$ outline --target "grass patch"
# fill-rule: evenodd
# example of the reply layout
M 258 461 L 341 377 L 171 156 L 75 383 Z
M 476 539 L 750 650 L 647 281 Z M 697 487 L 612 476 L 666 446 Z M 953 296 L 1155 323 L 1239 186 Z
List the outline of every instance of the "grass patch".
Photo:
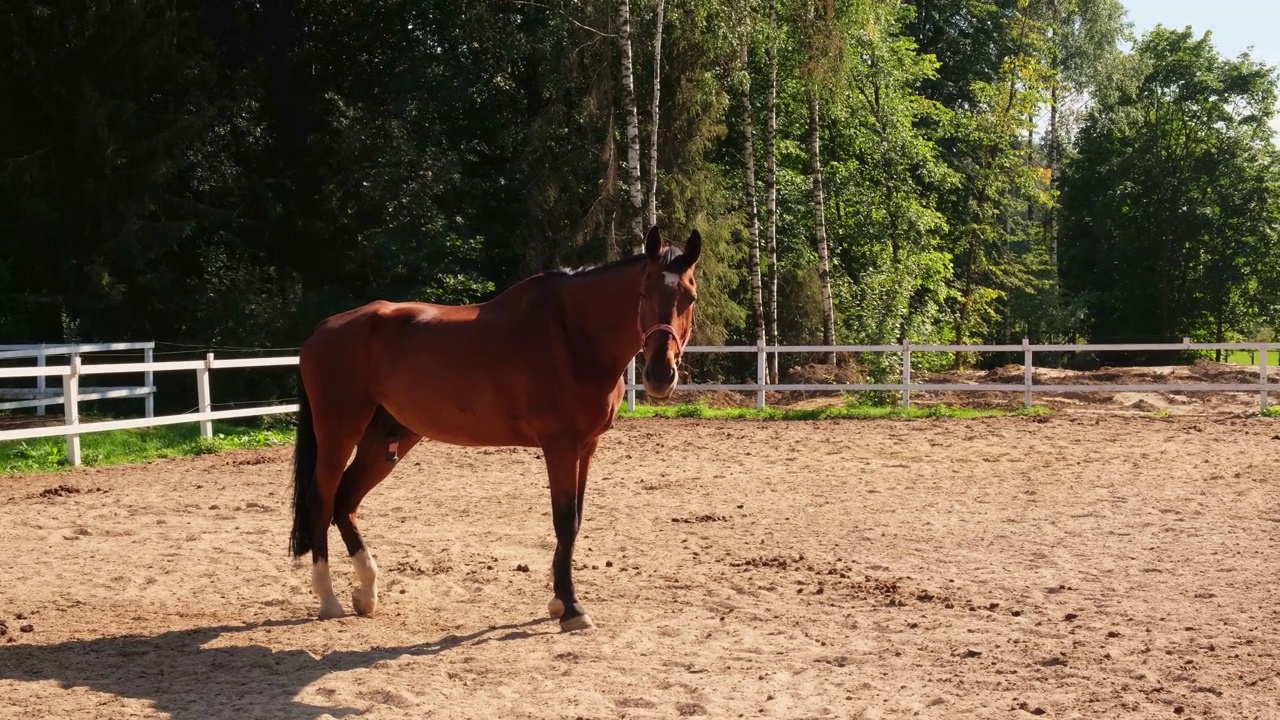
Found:
M 1226 355 L 1225 362 L 1235 364 L 1257 365 L 1260 360 L 1260 353 L 1256 352 L 1251 354 L 1247 351 L 1236 350 L 1238 351 L 1231 351 Z M 1275 368 L 1280 367 L 1280 350 L 1272 350 L 1268 352 L 1268 363 L 1271 368 Z
M 1013 410 L 956 408 L 944 405 L 906 408 L 885 406 L 848 405 L 806 409 L 768 408 L 759 411 L 753 408 L 710 408 L 698 403 L 691 403 L 674 406 L 637 405 L 634 413 L 622 409 L 618 416 L 629 418 L 693 418 L 749 420 L 784 420 L 791 421 L 841 419 L 919 419 L 936 418 L 973 419 L 1048 414 L 1049 408 L 1042 406 Z
M 1262 416 L 1272 418 L 1280 418 L 1280 406 L 1270 406 L 1261 412 Z
M 289 444 L 294 440 L 293 430 L 263 428 L 215 422 L 213 438 L 200 438 L 198 423 L 83 434 L 81 438 L 82 465 L 97 466 L 138 463 L 164 458 L 202 455 L 228 450 L 259 448 Z M 66 454 L 65 438 L 56 437 L 21 441 L 0 442 L 0 474 L 50 472 L 70 467 Z
M 294 430 L 283 423 L 272 423 L 258 427 L 215 422 L 213 438 L 200 438 L 198 423 L 83 434 L 81 438 L 82 465 L 101 466 L 143 463 L 164 458 L 195 456 L 225 451 L 291 445 L 295 438 Z M 634 412 L 620 411 L 618 416 L 629 418 L 692 418 L 750 420 L 911 419 L 943 418 L 972 419 L 1045 414 L 1050 410 L 1043 406 L 1014 410 L 953 408 L 945 405 L 907 408 L 850 403 L 840 406 L 806 409 L 770 408 L 760 411 L 750 408 L 710 408 L 698 402 L 673 406 L 638 405 Z M 52 472 L 70 467 L 66 455 L 65 438 L 56 437 L 22 441 L 0 442 L 0 474 Z M 1277 407 L 1268 412 L 1275 417 Z

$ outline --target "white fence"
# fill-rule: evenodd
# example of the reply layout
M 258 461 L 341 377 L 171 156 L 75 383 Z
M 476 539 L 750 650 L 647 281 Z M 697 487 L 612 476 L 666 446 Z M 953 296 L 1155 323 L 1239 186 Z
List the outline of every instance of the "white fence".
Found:
M 1019 345 L 945 345 L 929 344 L 814 346 L 692 346 L 685 348 L 685 352 L 702 353 L 756 353 L 756 382 L 743 384 L 684 384 L 683 389 L 745 391 L 756 391 L 756 409 L 764 409 L 766 391 L 889 391 L 901 393 L 903 407 L 909 407 L 911 393 L 925 391 L 990 392 L 1003 391 L 1023 393 L 1025 406 L 1031 408 L 1033 393 L 1148 392 L 1258 392 L 1261 411 L 1267 409 L 1269 390 L 1280 391 L 1280 384 L 1269 385 L 1268 351 L 1280 349 L 1280 343 L 1192 343 L 1187 337 L 1180 343 L 1088 344 L 1054 344 L 1032 345 L 1025 337 Z M 1259 380 L 1254 383 L 1165 383 L 1159 384 L 1037 385 L 1033 383 L 1034 352 L 1093 352 L 1184 351 L 1188 350 L 1232 350 L 1255 351 L 1260 355 Z M 893 353 L 901 355 L 901 380 L 897 383 L 862 384 L 766 384 L 767 357 L 771 354 L 791 354 L 795 353 Z M 913 352 L 1004 353 L 1022 352 L 1024 374 L 1022 384 L 927 384 L 911 382 L 911 356 Z M 635 383 L 635 359 L 626 370 L 628 409 L 634 410 L 636 391 L 643 388 Z
M 152 364 L 154 357 L 155 342 L 132 342 L 128 343 L 57 344 L 0 345 L 0 360 L 35 358 L 37 368 L 47 367 L 49 358 L 68 357 L 70 362 L 81 356 L 95 353 L 141 351 L 144 364 Z M 34 407 L 38 416 L 46 415 L 46 406 L 64 404 L 63 390 L 47 388 L 47 375 L 37 375 L 34 388 L 0 388 L 0 410 L 7 410 Z M 143 398 L 145 417 L 153 417 L 155 388 L 152 370 L 144 370 L 142 386 L 81 388 L 78 399 L 82 401 L 124 398 Z
M 781 346 L 689 346 L 686 353 L 755 353 L 757 358 L 756 382 L 743 384 L 683 384 L 682 389 L 756 391 L 757 408 L 764 408 L 766 391 L 901 391 L 903 405 L 909 407 L 911 392 L 943 391 L 1022 392 L 1026 406 L 1031 407 L 1033 393 L 1146 392 L 1258 392 L 1260 409 L 1267 408 L 1269 391 L 1280 391 L 1280 383 L 1269 383 L 1268 350 L 1280 350 L 1280 343 L 1241 343 L 1209 344 L 1185 342 L 1164 344 L 1032 345 L 1025 340 L 1020 345 L 919 345 Z M 0 441 L 66 436 L 68 461 L 73 465 L 81 464 L 80 436 L 87 433 L 198 422 L 203 437 L 211 437 L 214 420 L 298 412 L 298 403 L 213 411 L 209 378 L 212 370 L 297 365 L 298 356 L 217 360 L 211 352 L 202 360 L 84 365 L 74 353 L 67 366 L 0 368 L 0 378 L 61 377 L 63 385 L 64 425 L 0 431 Z M 1170 383 L 1154 384 L 1038 385 L 1033 383 L 1034 352 L 1082 352 L 1167 351 L 1174 350 L 1246 350 L 1260 353 L 1259 379 L 1253 383 Z M 85 423 L 79 421 L 79 401 L 90 398 L 80 393 L 80 379 L 87 375 L 145 372 L 148 386 L 153 372 L 195 371 L 197 382 L 198 412 L 187 414 Z M 899 383 L 847 384 L 766 384 L 766 371 L 768 354 L 827 353 L 894 353 L 902 355 L 902 375 Z M 911 354 L 915 352 L 1023 352 L 1024 381 L 1019 384 L 927 384 L 911 382 Z M 636 363 L 633 359 L 626 371 L 627 408 L 634 411 L 637 391 L 644 390 L 636 382 Z
M 212 407 L 209 376 L 212 369 L 297 365 L 297 356 L 268 358 L 216 360 L 210 352 L 203 360 L 84 365 L 78 355 L 72 355 L 68 365 L 27 368 L 0 368 L 0 378 L 32 377 L 43 378 L 57 376 L 62 378 L 64 417 L 64 425 L 0 431 L 0 441 L 66 436 L 69 463 L 75 466 L 81 465 L 80 434 L 195 422 L 199 421 L 202 437 L 212 437 L 212 424 L 214 420 L 297 412 L 300 405 L 293 404 L 214 411 Z M 145 372 L 149 378 L 153 372 L 195 370 L 197 382 L 198 413 L 83 423 L 79 419 L 79 401 L 87 398 L 79 393 L 81 377 L 99 374 Z

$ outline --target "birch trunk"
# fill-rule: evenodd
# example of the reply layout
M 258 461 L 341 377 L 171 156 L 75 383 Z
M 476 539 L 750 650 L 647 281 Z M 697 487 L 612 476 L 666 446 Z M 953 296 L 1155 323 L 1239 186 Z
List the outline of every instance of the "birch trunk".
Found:
M 1060 166 L 1058 114 L 1060 82 L 1062 74 L 1062 64 L 1057 37 L 1063 24 L 1057 0 L 1050 0 L 1050 26 L 1055 36 L 1055 45 L 1053 55 L 1053 72 L 1050 83 L 1050 121 L 1049 121 L 1047 162 L 1049 170 L 1049 189 L 1052 194 L 1058 187 Z M 1055 226 L 1057 203 L 1056 198 L 1045 214 L 1044 230 L 1049 243 L 1050 255 L 1055 281 L 1059 278 L 1058 246 L 1057 230 Z
M 658 0 L 656 11 L 653 75 L 653 92 L 651 108 L 651 130 L 649 160 L 648 228 L 657 225 L 657 166 L 659 127 L 659 109 L 661 66 L 662 55 L 661 50 L 663 34 L 664 10 L 665 0 Z
M 756 187 L 754 155 L 753 125 L 749 71 L 749 39 L 744 37 L 741 46 L 741 56 L 742 70 L 746 78 L 742 88 L 742 118 L 744 137 L 744 159 L 750 245 L 750 278 L 753 310 L 755 318 L 755 336 L 758 344 L 765 342 L 765 325 L 761 270 L 760 236 Z
M 767 341 L 780 346 L 778 327 L 778 306 L 777 191 L 776 141 L 777 137 L 776 117 L 777 93 L 777 1 L 772 0 L 770 8 L 771 33 L 769 52 L 770 73 L 767 100 L 766 155 L 766 187 L 768 263 L 768 328 Z M 780 383 L 777 352 L 769 355 L 769 381 L 774 384 Z
M 821 285 L 823 308 L 823 345 L 834 345 L 834 312 L 829 269 L 829 258 L 826 229 L 820 151 L 819 101 L 817 95 L 811 91 L 809 105 L 810 113 L 810 151 L 816 243 L 819 260 L 819 277 Z M 834 365 L 836 361 L 836 354 L 831 352 L 827 354 L 827 363 Z
M 598 93 L 593 103 L 596 108 L 608 108 L 605 131 L 601 148 L 601 159 L 603 167 L 603 191 L 601 201 L 608 214 L 606 257 L 608 261 L 617 260 L 623 253 L 623 248 L 629 246 L 629 242 L 620 242 L 618 223 L 622 204 L 619 200 L 618 179 L 617 114 L 612 110 L 616 105 L 615 77 L 610 73 L 603 73 L 597 83 Z M 610 67 L 613 59 L 611 48 L 605 47 L 605 61 Z M 611 14 L 608 18 L 608 32 L 613 33 L 613 18 Z
M 1049 171 L 1049 188 L 1051 193 L 1058 189 L 1059 181 L 1059 150 L 1058 119 L 1059 87 L 1056 77 L 1051 85 L 1048 159 Z M 1058 240 L 1055 219 L 1057 199 L 1046 213 L 1045 232 L 1050 244 L 1050 253 L 1055 279 L 1059 277 L 1058 246 Z
M 626 170 L 631 204 L 631 229 L 633 252 L 638 253 L 643 251 L 644 236 L 643 231 L 643 197 L 640 170 L 640 148 L 638 118 L 634 85 L 632 51 L 630 37 L 630 23 L 629 0 L 621 0 L 619 18 L 619 37 L 622 51 L 621 68 L 624 109 L 626 113 L 626 132 L 628 147 Z

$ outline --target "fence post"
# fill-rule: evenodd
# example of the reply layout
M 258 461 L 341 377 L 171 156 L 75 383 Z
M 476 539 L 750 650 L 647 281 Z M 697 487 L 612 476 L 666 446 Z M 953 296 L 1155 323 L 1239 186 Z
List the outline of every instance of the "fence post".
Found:
M 910 343 L 904 340 L 902 347 L 902 404 L 904 408 L 910 408 L 910 392 L 911 368 L 911 356 Z
M 36 378 L 36 388 L 39 400 L 45 400 L 44 394 L 47 389 L 47 379 L 45 375 L 41 375 Z M 47 362 L 45 348 L 45 343 L 40 343 L 37 358 L 37 368 L 46 368 Z M 37 406 L 36 415 L 41 416 L 46 415 L 46 406 L 42 403 Z
M 626 371 L 626 381 L 627 387 L 626 391 L 627 407 L 629 412 L 634 412 L 636 403 L 636 392 L 635 388 L 636 378 L 636 358 L 633 354 L 631 358 Z
M 209 375 L 214 357 L 214 353 L 207 353 L 203 367 L 197 369 L 197 387 L 199 410 L 201 414 L 212 412 L 210 392 L 210 382 Z M 200 420 L 200 433 L 203 438 L 212 438 L 212 420 Z
M 1022 341 L 1024 356 L 1024 406 L 1028 409 L 1032 408 L 1033 362 L 1033 351 L 1028 338 L 1024 337 Z
M 145 397 L 145 417 L 150 418 L 154 417 L 154 372 L 149 368 L 144 372 L 144 383 L 147 389 L 147 393 Z M 144 362 L 149 366 L 154 362 L 154 348 L 144 348 Z
M 1260 379 L 1261 387 L 1259 393 L 1259 398 L 1261 411 L 1265 412 L 1268 407 L 1269 400 L 1268 396 L 1269 390 L 1268 384 L 1269 380 L 1269 371 L 1268 356 L 1269 350 L 1266 344 L 1260 344 Z
M 766 346 L 763 338 L 757 338 L 757 406 L 757 410 L 763 410 L 765 407 L 767 360 Z
M 69 373 L 63 382 L 64 421 L 67 426 L 79 425 L 78 398 L 80 388 L 79 377 L 81 362 L 79 354 L 75 353 L 70 356 Z M 68 462 L 73 466 L 81 466 L 81 448 L 79 435 L 68 433 L 66 437 L 66 446 Z

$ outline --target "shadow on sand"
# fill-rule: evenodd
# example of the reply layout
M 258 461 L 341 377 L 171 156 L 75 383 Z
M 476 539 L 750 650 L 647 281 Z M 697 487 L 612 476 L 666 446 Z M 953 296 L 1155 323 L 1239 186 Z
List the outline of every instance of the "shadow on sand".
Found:
M 151 636 L 125 636 L 63 642 L 51 645 L 15 644 L 0 646 L 0 678 L 21 681 L 59 681 L 64 688 L 83 687 L 117 696 L 153 701 L 155 709 L 177 720 L 242 720 L 246 718 L 286 718 L 290 720 L 311 720 L 325 714 L 337 717 L 363 713 L 362 709 L 310 705 L 294 699 L 304 687 L 332 673 L 370 667 L 375 663 L 404 656 L 434 656 L 457 648 L 492 641 L 516 640 L 549 633 L 532 633 L 523 629 L 554 621 L 541 618 L 518 624 L 493 627 L 466 635 L 447 635 L 435 642 L 396 647 L 379 647 L 364 651 L 336 651 L 318 659 L 304 650 L 274 651 L 263 645 L 206 648 L 202 646 L 225 634 L 250 631 L 258 627 L 300 625 L 312 620 L 276 621 L 252 625 L 221 626 L 170 632 Z

